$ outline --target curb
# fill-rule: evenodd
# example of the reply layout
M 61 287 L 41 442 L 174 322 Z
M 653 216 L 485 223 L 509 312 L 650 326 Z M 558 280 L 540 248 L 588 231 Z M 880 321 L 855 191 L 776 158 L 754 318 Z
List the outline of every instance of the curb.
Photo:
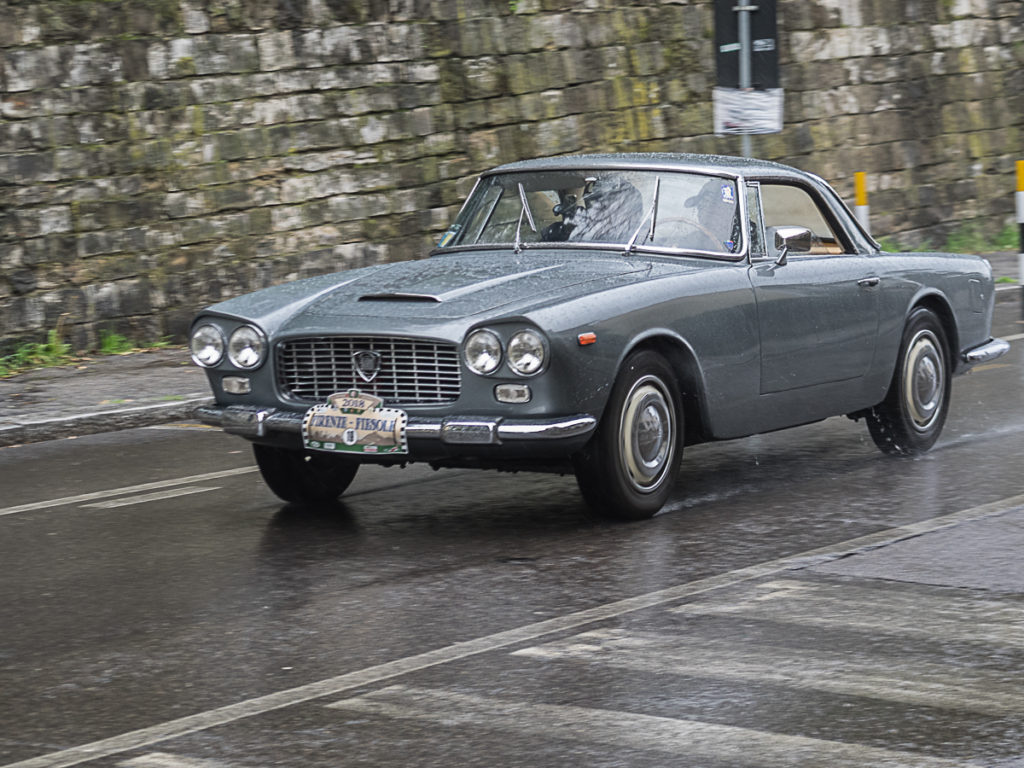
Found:
M 1022 290 L 1021 286 L 1014 284 L 1003 284 L 995 286 L 995 302 L 1000 303 L 1018 300 L 1022 294 Z
M 93 434 L 156 425 L 173 421 L 193 418 L 194 411 L 198 406 L 214 402 L 212 397 L 198 397 L 169 403 L 163 403 L 90 413 L 79 413 L 50 419 L 30 421 L 0 426 L 0 447 L 64 438 L 70 436 Z

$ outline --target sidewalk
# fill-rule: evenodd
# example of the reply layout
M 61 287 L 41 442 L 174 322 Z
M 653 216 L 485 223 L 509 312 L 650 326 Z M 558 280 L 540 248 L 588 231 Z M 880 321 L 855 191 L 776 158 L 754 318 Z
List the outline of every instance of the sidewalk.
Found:
M 152 425 L 191 418 L 194 407 L 212 400 L 204 372 L 192 363 L 186 348 L 178 347 L 123 355 L 99 356 L 75 366 L 43 369 L 0 380 L 0 447 L 24 443 Z M 988 254 L 995 277 L 1018 278 L 1018 256 L 1014 253 Z M 1019 284 L 996 284 L 997 301 L 1018 301 L 1022 297 Z
M 194 407 L 212 400 L 205 373 L 191 361 L 186 347 L 176 347 L 121 355 L 98 356 L 80 364 L 32 371 L 7 379 L 0 379 L 0 446 L 4 446 L 150 425 L 191 418 Z

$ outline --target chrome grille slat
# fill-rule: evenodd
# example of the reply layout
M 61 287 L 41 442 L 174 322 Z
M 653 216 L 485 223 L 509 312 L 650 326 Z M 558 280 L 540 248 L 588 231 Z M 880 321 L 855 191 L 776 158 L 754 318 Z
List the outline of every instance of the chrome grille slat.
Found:
M 314 404 L 324 402 L 329 395 L 354 388 L 381 398 L 389 405 L 419 405 L 449 403 L 458 399 L 461 389 L 461 376 L 456 345 L 415 339 L 392 337 L 337 336 L 297 339 L 284 342 L 277 349 L 277 371 L 279 387 L 287 397 Z M 372 351 L 381 355 L 381 370 L 372 383 L 364 382 L 356 373 L 353 361 L 353 354 L 361 350 Z

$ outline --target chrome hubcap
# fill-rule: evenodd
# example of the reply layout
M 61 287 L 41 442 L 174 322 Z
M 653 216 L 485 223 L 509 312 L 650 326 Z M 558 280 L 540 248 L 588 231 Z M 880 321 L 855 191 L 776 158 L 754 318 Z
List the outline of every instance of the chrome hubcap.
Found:
M 913 425 L 919 432 L 928 431 L 940 413 L 945 395 L 945 366 L 940 343 L 932 331 L 923 330 L 917 333 L 908 347 L 904 362 L 904 399 Z
M 635 489 L 645 493 L 653 491 L 662 484 L 675 452 L 675 416 L 663 383 L 655 376 L 646 376 L 636 382 L 627 397 L 620 425 L 621 455 L 628 478 Z

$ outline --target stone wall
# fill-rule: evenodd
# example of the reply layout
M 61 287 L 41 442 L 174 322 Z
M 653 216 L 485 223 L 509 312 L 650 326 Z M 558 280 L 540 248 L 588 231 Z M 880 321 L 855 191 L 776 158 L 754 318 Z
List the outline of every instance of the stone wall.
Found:
M 455 211 L 476 172 L 501 162 L 530 156 L 612 150 L 739 152 L 738 139 L 711 136 L 712 5 L 705 0 L 0 0 L 0 353 L 56 328 L 77 348 L 94 347 L 105 329 L 145 342 L 168 336 L 181 341 L 193 312 L 209 302 L 296 277 L 377 262 L 423 256 Z M 991 233 L 1012 221 L 1013 161 L 1020 156 L 1024 103 L 1024 3 L 1012 0 L 778 0 L 787 121 L 784 134 L 754 138 L 755 154 L 819 172 L 849 196 L 853 171 L 869 171 L 875 234 L 941 242 L 952 227 L 973 221 Z

